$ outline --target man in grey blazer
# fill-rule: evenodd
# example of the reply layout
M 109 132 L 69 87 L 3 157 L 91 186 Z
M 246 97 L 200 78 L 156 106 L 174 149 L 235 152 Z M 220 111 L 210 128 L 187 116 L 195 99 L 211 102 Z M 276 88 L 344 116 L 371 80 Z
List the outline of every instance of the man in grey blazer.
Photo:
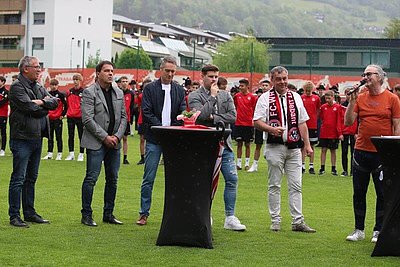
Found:
M 197 124 L 213 127 L 219 122 L 223 122 L 228 129 L 230 124 L 235 122 L 236 118 L 236 112 L 233 100 L 229 92 L 223 90 L 219 90 L 217 83 L 219 72 L 219 68 L 214 65 L 205 65 L 202 69 L 203 86 L 202 86 L 197 90 L 189 94 L 188 100 L 190 110 L 202 111 L 196 121 Z M 237 191 L 238 176 L 237 173 L 232 145 L 231 135 L 229 135 L 225 143 L 222 159 L 221 171 L 224 177 L 225 181 L 224 202 L 225 200 L 225 213 L 226 217 L 224 225 L 225 229 L 237 231 L 246 231 L 246 226 L 241 223 L 238 218 L 234 215 Z
M 96 67 L 96 82 L 88 88 L 84 90 L 81 103 L 82 119 L 84 126 L 84 130 L 81 143 L 81 146 L 87 149 L 87 164 L 86 175 L 83 182 L 82 189 L 82 224 L 89 226 L 97 226 L 96 222 L 93 220 L 91 204 L 93 195 L 94 187 L 97 181 L 101 168 L 102 162 L 104 162 L 106 185 L 105 183 L 103 218 L 103 222 L 113 224 L 122 224 L 122 222 L 116 219 L 113 214 L 114 204 L 116 196 L 118 174 L 120 165 L 120 150 L 121 146 L 120 141 L 124 134 L 127 122 L 123 93 L 121 89 L 112 86 L 114 65 L 109 61 L 101 61 Z

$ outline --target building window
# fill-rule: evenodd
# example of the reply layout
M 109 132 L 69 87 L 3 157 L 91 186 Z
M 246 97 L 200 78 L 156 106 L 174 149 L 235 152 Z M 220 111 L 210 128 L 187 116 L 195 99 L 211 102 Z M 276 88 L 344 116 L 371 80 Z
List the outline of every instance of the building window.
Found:
M 78 40 L 77 42 L 77 46 L 80 47 L 81 47 L 81 40 Z
M 33 24 L 38 25 L 44 25 L 45 23 L 45 13 L 43 12 L 34 12 L 33 15 Z
M 88 18 L 88 24 L 91 25 L 91 18 Z
M 87 48 L 90 49 L 90 46 L 91 44 L 88 40 L 87 44 Z
M 44 38 L 42 37 L 36 37 L 32 38 L 32 50 L 44 50 Z
M 3 49 L 17 49 L 19 45 L 19 39 L 17 38 L 0 38 L 0 50 Z
M 113 27 L 114 31 L 119 32 L 121 32 L 121 24 L 114 24 Z
M 384 67 L 390 67 L 389 60 L 389 52 L 374 52 L 370 53 L 368 52 L 364 52 L 366 53 L 362 53 L 362 65 L 365 66 L 372 64 L 376 64 L 381 66 Z
M 281 51 L 280 54 L 280 64 L 291 65 L 292 63 L 292 52 L 290 51 Z
M 147 30 L 142 28 L 140 30 L 140 35 L 145 36 L 147 36 Z
M 0 17 L 0 25 L 18 24 L 21 24 L 21 15 L 19 14 L 1 14 Z
M 82 21 L 82 16 L 78 16 L 78 23 L 81 23 Z
M 343 66 L 347 65 L 347 53 L 345 52 L 334 52 L 334 65 L 339 65 Z
M 307 52 L 306 55 L 306 65 L 319 65 L 319 52 Z

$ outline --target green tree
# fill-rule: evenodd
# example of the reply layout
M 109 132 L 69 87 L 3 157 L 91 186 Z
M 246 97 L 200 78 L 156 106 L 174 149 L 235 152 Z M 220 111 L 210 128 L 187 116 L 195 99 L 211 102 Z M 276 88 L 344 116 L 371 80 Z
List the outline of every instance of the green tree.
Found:
M 137 49 L 127 48 L 126 49 L 122 51 L 120 55 L 117 57 L 116 55 L 115 62 L 116 68 L 125 69 L 134 69 L 132 68 L 146 69 L 151 70 L 152 68 L 152 61 L 150 57 L 146 54 L 142 48 L 139 49 L 139 56 Z
M 400 19 L 392 19 L 389 23 L 387 27 L 385 27 L 384 34 L 385 37 L 393 39 L 400 39 Z
M 89 55 L 88 60 L 86 64 L 86 68 L 95 68 L 100 61 L 102 60 L 100 56 L 100 50 L 97 50 L 95 56 L 91 55 Z
M 236 37 L 232 39 L 232 40 L 218 46 L 216 55 L 213 58 L 213 63 L 217 65 L 222 72 L 251 72 L 251 64 L 253 72 L 264 73 L 268 71 L 269 62 L 270 58 L 269 59 L 268 51 L 269 45 L 261 42 L 257 41 L 255 37 L 246 38 L 240 37 Z

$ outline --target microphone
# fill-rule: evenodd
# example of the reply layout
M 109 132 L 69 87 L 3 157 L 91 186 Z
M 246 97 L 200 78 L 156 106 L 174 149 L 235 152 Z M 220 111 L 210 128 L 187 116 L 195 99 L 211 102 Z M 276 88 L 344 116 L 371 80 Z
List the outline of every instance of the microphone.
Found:
M 357 87 L 350 89 L 348 93 L 346 94 L 349 95 L 350 95 L 357 91 L 360 87 L 364 85 L 367 81 L 368 80 L 364 79 L 360 81 Z

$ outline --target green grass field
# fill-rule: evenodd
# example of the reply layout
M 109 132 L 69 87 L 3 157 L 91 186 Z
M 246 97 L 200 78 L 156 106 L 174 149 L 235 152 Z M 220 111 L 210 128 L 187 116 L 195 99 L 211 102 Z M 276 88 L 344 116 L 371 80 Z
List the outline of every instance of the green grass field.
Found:
M 251 174 L 239 170 L 239 185 L 236 209 L 236 214 L 247 227 L 246 232 L 234 232 L 223 229 L 224 216 L 223 199 L 223 179 L 221 179 L 212 210 L 214 221 L 213 229 L 214 249 L 189 248 L 185 247 L 159 247 L 155 245 L 162 217 L 164 188 L 163 167 L 160 166 L 153 194 L 153 203 L 148 225 L 143 227 L 135 225 L 138 215 L 143 167 L 135 164 L 139 159 L 138 146 L 138 136 L 129 137 L 129 159 L 132 165 L 122 165 L 120 170 L 115 215 L 125 223 L 121 226 L 108 225 L 101 222 L 103 201 L 104 177 L 102 173 L 96 186 L 93 205 L 95 221 L 100 225 L 96 228 L 85 227 L 80 223 L 81 193 L 81 186 L 85 171 L 85 163 L 49 160 L 42 160 L 36 190 L 36 211 L 51 221 L 51 225 L 32 225 L 27 229 L 14 228 L 9 225 L 8 210 L 8 185 L 11 172 L 12 158 L 7 144 L 6 157 L 0 158 L 0 233 L 0 266 L 162 266 L 400 266 L 400 260 L 394 257 L 374 258 L 369 257 L 375 245 L 370 242 L 374 219 L 374 191 L 370 187 L 368 199 L 368 211 L 366 223 L 366 240 L 355 243 L 345 242 L 345 238 L 353 229 L 352 192 L 351 177 L 336 177 L 326 174 L 322 176 L 306 174 L 303 179 L 303 210 L 307 224 L 318 230 L 316 234 L 292 232 L 290 226 L 291 219 L 288 209 L 286 180 L 283 181 L 282 212 L 283 219 L 281 232 L 273 232 L 269 230 L 270 222 L 267 207 L 267 168 L 265 160 L 260 160 L 259 171 Z M 67 142 L 64 138 L 64 159 L 67 154 Z M 317 150 L 316 170 L 319 168 L 319 150 Z M 47 139 L 44 143 L 43 157 L 47 148 Z

